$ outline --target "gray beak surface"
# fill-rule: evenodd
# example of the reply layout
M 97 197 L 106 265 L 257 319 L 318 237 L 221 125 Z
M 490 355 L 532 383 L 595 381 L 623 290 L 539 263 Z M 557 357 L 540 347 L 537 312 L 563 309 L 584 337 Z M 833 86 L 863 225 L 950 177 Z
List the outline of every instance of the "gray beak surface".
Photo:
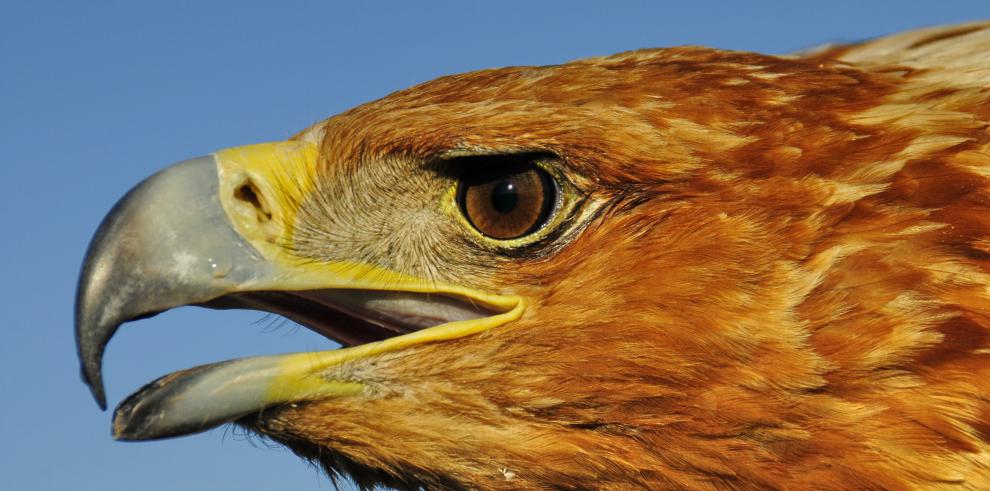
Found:
M 88 248 L 80 276 L 75 307 L 75 333 L 83 378 L 101 408 L 106 409 L 106 400 L 101 371 L 102 359 L 106 344 L 121 324 L 130 320 L 150 316 L 176 306 L 208 301 L 266 274 L 270 268 L 259 253 L 234 230 L 218 198 L 218 169 L 213 155 L 181 162 L 150 177 L 128 192 L 104 218 Z

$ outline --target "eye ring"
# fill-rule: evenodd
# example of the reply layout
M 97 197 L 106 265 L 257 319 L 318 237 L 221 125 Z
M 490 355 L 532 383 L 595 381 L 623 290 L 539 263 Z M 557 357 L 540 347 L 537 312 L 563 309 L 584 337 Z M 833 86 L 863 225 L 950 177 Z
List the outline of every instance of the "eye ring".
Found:
M 498 240 L 509 240 L 522 238 L 538 231 L 548 222 L 556 207 L 559 195 L 559 185 L 549 173 L 528 159 L 512 159 L 506 162 L 488 162 L 484 165 L 471 166 L 463 172 L 458 183 L 457 202 L 462 214 L 475 229 L 486 237 Z

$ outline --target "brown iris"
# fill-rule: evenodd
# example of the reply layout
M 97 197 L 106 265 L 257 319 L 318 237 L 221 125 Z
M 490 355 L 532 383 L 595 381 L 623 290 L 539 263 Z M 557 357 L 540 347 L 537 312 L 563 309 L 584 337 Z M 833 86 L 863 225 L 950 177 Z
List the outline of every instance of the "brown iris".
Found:
M 547 173 L 534 164 L 513 159 L 509 162 L 485 162 L 490 165 L 469 168 L 462 177 L 458 192 L 458 201 L 463 212 L 472 225 L 483 234 L 495 239 L 507 240 L 521 237 L 537 231 L 548 219 L 556 201 L 556 185 Z

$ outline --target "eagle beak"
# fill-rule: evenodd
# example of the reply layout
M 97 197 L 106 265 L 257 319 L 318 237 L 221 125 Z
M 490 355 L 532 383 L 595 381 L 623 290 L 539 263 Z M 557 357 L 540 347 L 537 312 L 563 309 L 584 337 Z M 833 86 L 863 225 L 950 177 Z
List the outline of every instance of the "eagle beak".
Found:
M 215 308 L 247 308 L 279 313 L 355 347 L 329 351 L 248 358 L 206 365 L 167 375 L 145 386 L 120 404 L 114 416 L 114 436 L 119 439 L 148 439 L 182 435 L 205 430 L 282 403 L 359 394 L 365 387 L 360 381 L 343 378 L 333 366 L 420 343 L 456 338 L 509 322 L 521 316 L 525 301 L 515 295 L 498 295 L 403 275 L 374 265 L 345 261 L 321 262 L 293 256 L 291 242 L 295 213 L 313 187 L 316 161 L 315 145 L 303 142 L 281 142 L 228 149 L 171 166 L 137 185 L 116 204 L 98 228 L 84 260 L 76 298 L 76 339 L 83 377 L 101 408 L 107 408 L 101 370 L 105 346 L 121 324 L 186 304 Z M 359 324 L 358 331 L 389 327 L 391 336 L 379 335 L 364 338 L 346 323 Z
M 154 314 L 179 305 L 205 302 L 233 289 L 271 275 L 271 265 L 234 230 L 219 202 L 218 181 L 215 157 L 207 156 L 186 161 L 161 171 L 136 186 L 117 203 L 101 224 L 91 242 L 84 261 L 77 294 L 76 311 L 76 337 L 83 375 L 100 407 L 105 409 L 106 401 L 101 372 L 103 352 L 107 343 L 123 322 Z

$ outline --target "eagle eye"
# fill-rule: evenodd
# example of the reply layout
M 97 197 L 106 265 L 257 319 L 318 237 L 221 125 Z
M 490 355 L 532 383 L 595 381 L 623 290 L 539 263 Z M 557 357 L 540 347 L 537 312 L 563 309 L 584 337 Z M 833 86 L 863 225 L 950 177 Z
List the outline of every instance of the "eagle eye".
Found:
M 490 160 L 471 166 L 462 174 L 458 185 L 457 198 L 460 209 L 472 226 L 487 237 L 500 240 L 518 239 L 537 231 L 548 221 L 556 205 L 559 186 L 548 173 L 528 159 L 508 157 L 501 157 L 508 161 L 495 162 Z

